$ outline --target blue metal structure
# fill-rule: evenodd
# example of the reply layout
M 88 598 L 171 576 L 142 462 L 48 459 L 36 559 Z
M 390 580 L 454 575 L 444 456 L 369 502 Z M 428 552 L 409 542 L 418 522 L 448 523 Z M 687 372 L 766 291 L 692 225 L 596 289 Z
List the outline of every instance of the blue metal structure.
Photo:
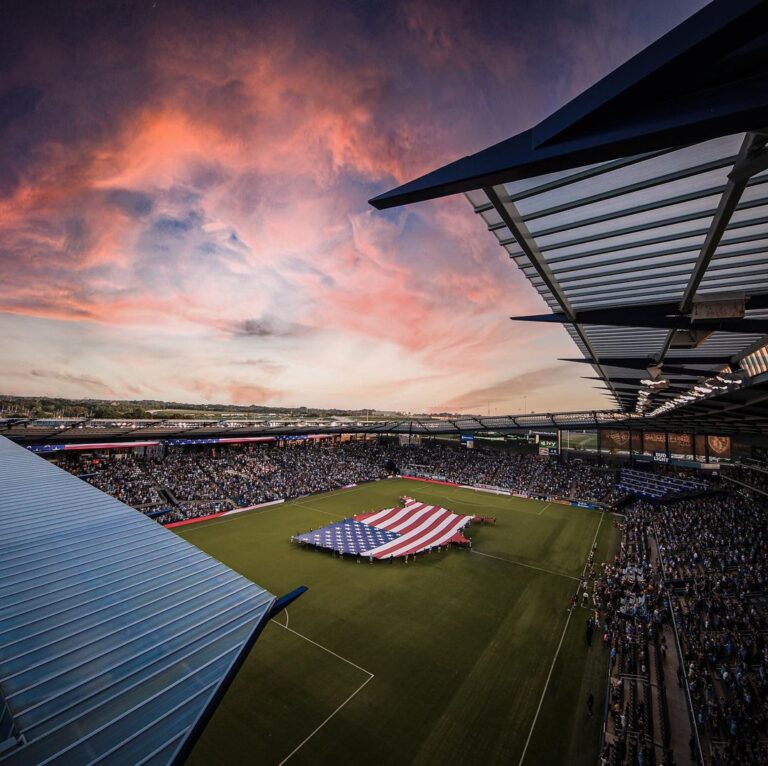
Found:
M 285 604 L 274 596 L 133 509 L 0 436 L 0 765 L 5 766 L 64 763 L 163 764 L 178 762 L 187 753 L 267 620 Z

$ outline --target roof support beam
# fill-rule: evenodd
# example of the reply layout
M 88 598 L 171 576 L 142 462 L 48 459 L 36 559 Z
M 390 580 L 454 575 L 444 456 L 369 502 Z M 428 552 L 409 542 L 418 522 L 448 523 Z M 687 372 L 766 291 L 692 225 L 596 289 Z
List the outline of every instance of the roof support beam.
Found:
M 499 215 L 518 242 L 523 252 L 563 311 L 573 323 L 573 328 L 589 354 L 593 359 L 597 359 L 597 355 L 588 337 L 579 324 L 575 322 L 575 313 L 573 307 L 553 274 L 523 219 L 513 202 L 509 201 L 504 185 L 503 186 L 486 187 L 484 191 Z M 609 386 L 611 386 L 609 378 L 600 367 L 599 362 L 595 362 L 598 371 L 604 378 Z
M 704 277 L 708 266 L 718 247 L 741 197 L 752 175 L 758 172 L 768 156 L 765 147 L 768 137 L 763 133 L 749 132 L 745 136 L 724 190 L 710 228 L 679 304 L 679 311 L 684 314 L 690 312 L 697 291 Z M 663 360 L 672 343 L 674 332 L 670 330 L 659 355 L 659 361 Z
M 705 173 L 732 165 L 738 158 L 732 156 L 720 158 L 694 166 L 684 168 L 596 194 L 577 198 L 566 203 L 549 207 L 530 213 L 526 216 L 529 221 L 557 214 L 581 207 L 633 193 Z
M 686 313 L 691 310 L 696 292 L 703 278 L 710 261 L 720 243 L 734 211 L 746 187 L 747 182 L 751 176 L 758 171 L 755 160 L 760 158 L 764 164 L 766 157 L 765 145 L 768 138 L 765 134 L 751 132 L 746 134 L 740 151 L 728 180 L 726 187 L 693 271 L 688 285 L 680 302 L 680 313 Z
M 622 316 L 620 311 L 614 310 L 608 311 L 593 310 L 577 313 L 579 323 L 585 325 L 602 325 L 614 327 L 623 327 L 657 329 L 699 329 L 731 333 L 768 334 L 768 319 L 701 320 L 693 324 L 690 318 L 683 316 L 638 316 L 630 311 L 627 316 Z M 570 321 L 561 313 L 532 315 L 509 317 L 514 321 L 565 324 Z
M 728 361 L 717 358 L 700 357 L 700 358 L 691 357 L 671 360 L 680 362 L 680 366 L 664 364 L 663 371 L 678 375 L 690 375 L 694 377 L 711 376 L 716 373 L 715 368 L 728 366 Z M 645 358 L 618 357 L 603 357 L 600 364 L 605 367 L 611 367 L 621 369 L 647 370 L 654 362 Z M 558 361 L 577 363 L 597 364 L 594 359 L 584 358 L 563 358 Z M 688 364 L 702 365 L 702 367 L 687 367 Z

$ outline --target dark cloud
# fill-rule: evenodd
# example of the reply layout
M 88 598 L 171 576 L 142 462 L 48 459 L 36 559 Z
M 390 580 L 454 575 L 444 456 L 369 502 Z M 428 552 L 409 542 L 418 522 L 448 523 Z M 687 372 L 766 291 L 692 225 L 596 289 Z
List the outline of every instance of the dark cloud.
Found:
M 301 324 L 283 320 L 270 316 L 249 319 L 229 325 L 230 332 L 236 337 L 267 338 L 283 338 L 303 336 L 309 332 L 311 328 Z
M 87 389 L 108 393 L 113 393 L 111 388 L 105 383 L 97 378 L 90 376 L 77 374 L 73 374 L 52 370 L 48 370 L 32 369 L 29 374 L 33 377 L 68 383 L 72 383 L 83 387 Z
M 154 234 L 168 235 L 174 237 L 182 236 L 193 230 L 201 225 L 203 220 L 201 215 L 194 211 L 190 211 L 184 218 L 176 218 L 169 216 L 161 216 L 154 220 L 152 224 L 152 229 Z
M 154 203 L 152 196 L 144 192 L 127 189 L 116 188 L 107 192 L 105 196 L 109 204 L 113 205 L 126 215 L 135 218 L 140 218 L 146 216 L 152 211 Z
M 14 121 L 32 112 L 42 95 L 42 91 L 37 88 L 20 86 L 10 88 L 0 94 L 0 134 Z
M 533 391 L 555 386 L 562 382 L 563 374 L 568 365 L 559 364 L 550 366 L 520 374 L 488 386 L 471 390 L 457 396 L 439 405 L 436 409 L 442 411 L 473 413 L 482 413 L 488 406 L 493 407 L 497 405 L 508 405 L 512 399 L 529 394 Z

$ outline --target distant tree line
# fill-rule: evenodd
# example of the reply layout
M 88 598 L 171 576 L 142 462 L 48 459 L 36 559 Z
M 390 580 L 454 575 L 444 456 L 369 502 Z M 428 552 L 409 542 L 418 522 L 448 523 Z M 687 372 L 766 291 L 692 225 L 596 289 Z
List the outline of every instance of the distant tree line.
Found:
M 177 417 L 205 419 L 230 414 L 242 417 L 261 417 L 272 414 L 277 417 L 324 418 L 345 417 L 400 419 L 404 417 L 403 413 L 370 409 L 328 409 L 301 407 L 270 407 L 259 405 L 197 404 L 151 400 L 125 400 L 73 399 L 53 397 L 29 397 L 0 395 L 0 417 L 45 418 L 161 419 Z

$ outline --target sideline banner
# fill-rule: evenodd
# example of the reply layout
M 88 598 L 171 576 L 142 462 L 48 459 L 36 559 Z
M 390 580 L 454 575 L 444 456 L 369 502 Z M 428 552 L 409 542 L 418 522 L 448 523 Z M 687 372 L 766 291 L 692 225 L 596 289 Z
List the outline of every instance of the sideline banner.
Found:
M 265 507 L 281 504 L 285 502 L 284 498 L 278 500 L 266 502 L 242 508 L 237 508 L 230 511 L 223 511 L 198 517 L 196 517 L 164 525 L 167 528 L 179 527 L 212 519 L 232 515 Z
M 460 487 L 463 486 L 457 483 L 440 480 L 414 476 L 406 475 L 402 474 L 399 478 L 405 479 L 448 486 Z

